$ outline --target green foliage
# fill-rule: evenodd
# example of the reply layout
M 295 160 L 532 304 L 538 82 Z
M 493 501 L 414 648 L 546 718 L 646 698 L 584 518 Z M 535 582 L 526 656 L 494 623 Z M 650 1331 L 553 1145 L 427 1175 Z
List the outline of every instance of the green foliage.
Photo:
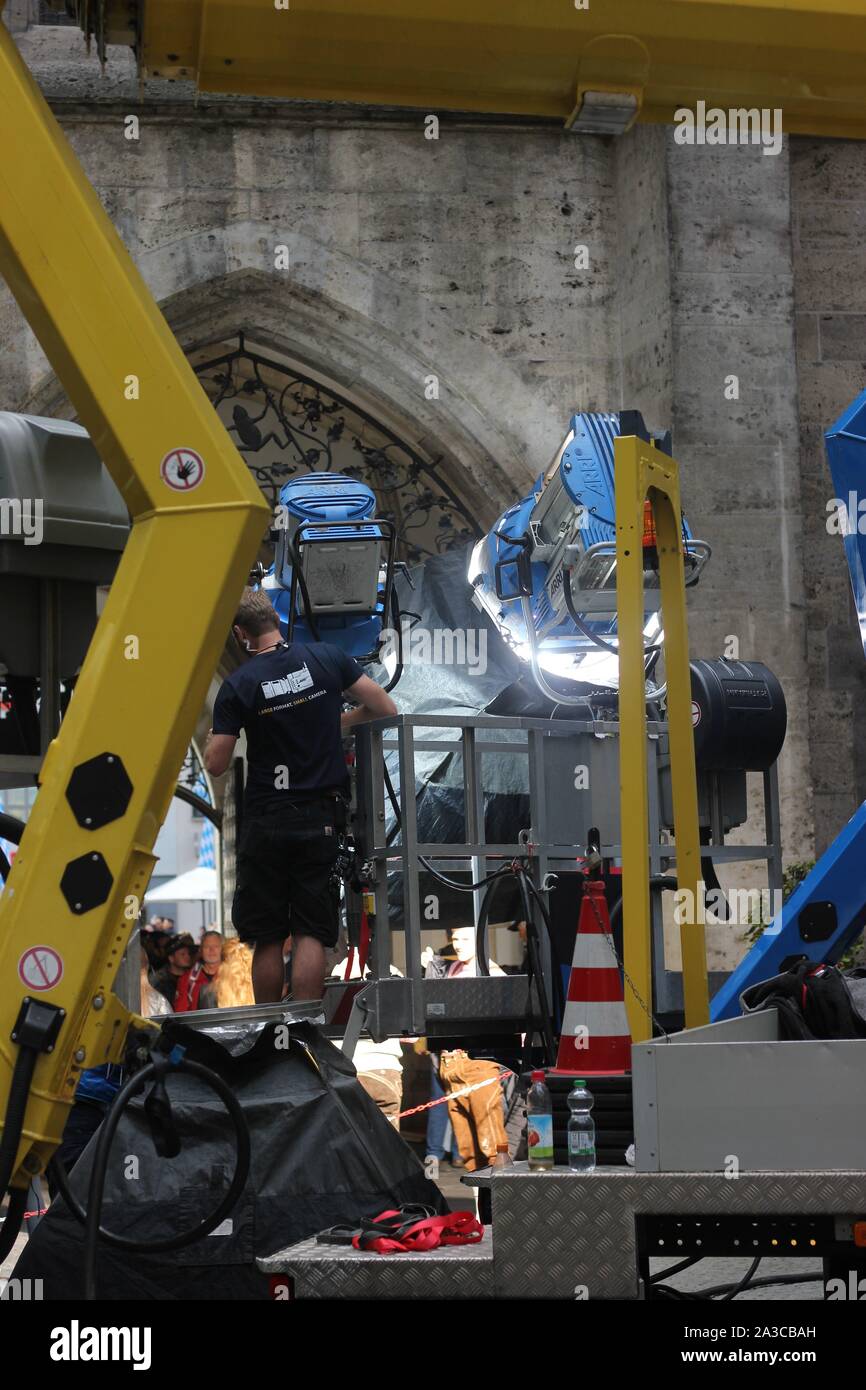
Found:
M 783 902 L 787 901 L 814 866 L 815 860 L 791 862 L 783 872 Z M 846 970 L 863 963 L 864 943 L 862 937 L 854 942 L 837 962 L 839 970 Z M 763 912 L 756 919 L 750 911 L 748 927 L 740 938 L 750 946 L 759 938 L 770 922 L 763 919 Z
M 793 862 L 784 869 L 782 886 L 783 902 L 787 901 L 799 885 L 803 881 L 814 866 L 815 860 Z M 749 916 L 749 925 L 741 938 L 750 946 L 759 938 L 766 926 L 770 925 L 769 920 L 764 920 L 762 910 L 757 917 L 750 911 Z

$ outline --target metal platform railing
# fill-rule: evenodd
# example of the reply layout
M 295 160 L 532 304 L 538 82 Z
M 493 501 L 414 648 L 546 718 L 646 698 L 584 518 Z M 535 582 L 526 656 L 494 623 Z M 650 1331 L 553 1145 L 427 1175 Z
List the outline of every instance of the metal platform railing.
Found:
M 357 729 L 355 833 L 374 878 L 375 922 L 370 958 L 371 981 L 328 982 L 325 1013 L 333 1036 L 345 1030 L 345 1049 L 351 1052 L 362 1029 L 375 1038 L 399 1034 L 445 1036 L 483 1032 L 522 1032 L 539 1024 L 538 1000 L 524 975 L 470 979 L 426 980 L 421 960 L 425 925 L 423 880 L 430 881 L 433 870 L 446 874 L 463 871 L 478 885 L 500 866 L 520 859 L 539 893 L 548 894 L 557 876 L 581 871 L 584 848 L 596 831 L 602 857 L 615 863 L 620 859 L 619 756 L 618 724 L 612 721 L 564 720 L 479 715 L 411 714 L 371 722 Z M 722 777 L 704 773 L 701 779 L 703 815 L 711 823 L 713 842 L 704 852 L 717 862 L 765 860 L 771 888 L 782 884 L 775 767 L 763 775 L 767 844 L 726 845 L 725 783 Z M 654 877 L 675 869 L 677 847 L 664 841 L 672 819 L 666 725 L 652 721 L 647 727 L 649 806 L 648 872 Z M 505 841 L 487 839 L 488 799 L 496 789 L 488 774 L 492 758 L 508 764 L 507 788 L 526 796 L 527 820 Z M 428 839 L 426 821 L 419 832 L 418 791 L 426 786 L 445 787 L 463 806 L 461 839 Z M 662 907 L 654 894 L 653 943 L 657 963 L 656 1006 L 659 1010 L 680 1006 L 682 985 L 676 972 L 665 971 Z M 391 976 L 394 932 L 404 933 L 406 970 L 403 978 Z M 542 932 L 541 963 L 547 998 L 554 997 L 550 943 Z M 467 918 L 477 925 L 484 889 L 467 894 Z

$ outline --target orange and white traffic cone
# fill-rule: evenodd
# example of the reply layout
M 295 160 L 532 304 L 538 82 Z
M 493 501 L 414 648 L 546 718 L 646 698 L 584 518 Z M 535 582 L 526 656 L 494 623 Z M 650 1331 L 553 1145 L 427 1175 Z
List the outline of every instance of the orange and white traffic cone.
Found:
M 600 879 L 587 879 L 584 887 L 556 1066 L 552 1072 L 578 1075 L 621 1074 L 631 1071 L 631 1041 L 619 970 L 614 951 L 604 885 Z

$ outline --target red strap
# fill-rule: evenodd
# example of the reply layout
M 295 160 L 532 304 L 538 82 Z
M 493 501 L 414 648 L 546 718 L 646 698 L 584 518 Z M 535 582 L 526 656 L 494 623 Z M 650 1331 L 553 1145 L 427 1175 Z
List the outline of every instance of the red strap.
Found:
M 807 982 L 811 977 L 820 975 L 825 970 L 825 963 L 822 962 L 813 966 L 805 972 L 801 988 L 801 1007 L 804 1013 L 807 1006 Z
M 355 1236 L 352 1243 L 355 1249 L 370 1250 L 382 1254 L 429 1251 L 443 1245 L 459 1245 L 479 1242 L 483 1236 L 483 1227 L 470 1212 L 455 1212 L 431 1218 L 423 1218 L 403 1231 L 399 1237 L 387 1236 L 378 1237 L 362 1245 L 360 1236 Z M 399 1212 L 389 1211 L 380 1214 L 375 1220 L 381 1221 L 398 1216 Z

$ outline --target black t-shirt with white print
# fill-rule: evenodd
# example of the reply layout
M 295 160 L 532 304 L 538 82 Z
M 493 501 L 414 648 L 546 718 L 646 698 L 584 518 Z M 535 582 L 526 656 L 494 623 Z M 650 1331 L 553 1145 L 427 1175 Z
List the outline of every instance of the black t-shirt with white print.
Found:
M 348 778 L 343 751 L 340 721 L 343 693 L 364 674 L 358 663 L 334 645 L 294 643 L 254 656 L 223 682 L 214 705 L 213 733 L 238 736 L 242 729 L 246 731 L 248 775 L 244 804 L 245 814 L 271 814 L 291 800 L 307 800 L 325 790 L 348 790 Z

